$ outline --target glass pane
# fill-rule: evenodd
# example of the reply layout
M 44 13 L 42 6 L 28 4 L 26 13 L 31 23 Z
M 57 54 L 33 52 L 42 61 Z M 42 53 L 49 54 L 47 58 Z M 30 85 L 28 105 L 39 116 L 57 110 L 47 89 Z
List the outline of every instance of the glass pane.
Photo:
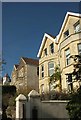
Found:
M 42 71 L 44 71 L 44 66 L 42 66 Z
M 68 48 L 65 52 L 66 56 L 69 54 L 70 54 L 70 50 Z
M 50 44 L 50 52 L 53 53 L 54 53 L 54 44 L 52 44 L 54 43 Z
M 80 24 L 78 24 L 75 29 L 75 30 L 77 33 L 80 29 Z
M 81 44 L 78 45 L 79 50 L 81 50 Z
M 81 31 L 80 30 L 80 21 L 78 21 L 74 24 L 74 28 L 75 32 Z
M 44 72 L 42 72 L 42 79 L 44 76 Z
M 49 69 L 52 68 L 54 68 L 54 64 L 53 63 L 49 63 Z
M 64 33 L 64 37 L 67 37 L 69 34 L 69 30 L 68 30 Z
M 70 49 L 69 48 L 65 51 L 66 59 L 66 65 L 69 65 L 70 63 Z
M 51 49 L 53 48 L 53 43 L 50 45 Z
M 49 70 L 49 76 L 52 76 L 54 73 L 54 69 L 50 69 L 52 70 Z
M 81 44 L 78 44 L 78 53 L 81 54 Z

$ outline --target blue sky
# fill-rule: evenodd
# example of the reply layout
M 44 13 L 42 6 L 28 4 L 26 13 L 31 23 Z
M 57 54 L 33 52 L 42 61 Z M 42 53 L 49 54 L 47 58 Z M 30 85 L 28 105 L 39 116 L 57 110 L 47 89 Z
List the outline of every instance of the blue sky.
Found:
M 13 68 L 14 63 L 15 64 L 18 64 L 21 56 L 22 57 L 37 58 L 37 55 L 42 39 L 45 32 L 51 34 L 55 36 L 58 34 L 64 19 L 65 15 L 68 12 L 66 11 L 75 12 L 79 12 L 79 2 L 73 2 L 75 3 L 69 2 L 37 2 L 39 3 L 33 2 L 14 2 L 8 3 L 10 2 L 4 2 L 2 5 L 2 40 L 3 58 L 7 63 L 8 64 L 4 65 L 5 70 L 3 71 L 3 75 L 7 72 L 10 76 Z

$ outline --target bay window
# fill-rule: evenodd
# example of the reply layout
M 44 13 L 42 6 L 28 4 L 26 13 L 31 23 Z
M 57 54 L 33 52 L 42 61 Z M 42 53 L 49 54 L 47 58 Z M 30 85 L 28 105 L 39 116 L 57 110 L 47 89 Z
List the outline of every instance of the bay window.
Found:
M 66 66 L 70 64 L 70 49 L 69 48 L 65 50 L 66 62 Z
M 52 76 L 54 73 L 54 62 L 50 62 L 49 64 L 48 62 L 48 66 L 49 76 Z

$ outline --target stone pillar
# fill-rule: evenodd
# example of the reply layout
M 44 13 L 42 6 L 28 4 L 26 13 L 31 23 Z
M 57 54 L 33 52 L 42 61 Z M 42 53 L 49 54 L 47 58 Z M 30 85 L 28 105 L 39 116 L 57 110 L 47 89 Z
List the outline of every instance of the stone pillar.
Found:
M 16 99 L 16 119 L 18 120 L 24 118 L 26 118 L 26 104 L 27 100 L 25 96 L 22 94 L 20 94 Z
M 40 96 L 38 92 L 34 90 L 32 90 L 28 95 L 28 100 L 30 108 L 30 118 L 32 118 L 32 112 L 34 108 L 37 109 L 38 116 L 39 118 L 39 110 L 38 110 L 40 102 Z

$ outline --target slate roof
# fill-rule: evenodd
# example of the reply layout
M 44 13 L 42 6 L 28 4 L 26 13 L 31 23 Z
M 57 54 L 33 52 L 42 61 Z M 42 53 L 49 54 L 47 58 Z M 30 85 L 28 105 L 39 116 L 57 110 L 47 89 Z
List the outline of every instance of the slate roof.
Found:
M 52 34 L 47 33 L 48 35 L 55 39 L 56 36 L 50 35 Z

